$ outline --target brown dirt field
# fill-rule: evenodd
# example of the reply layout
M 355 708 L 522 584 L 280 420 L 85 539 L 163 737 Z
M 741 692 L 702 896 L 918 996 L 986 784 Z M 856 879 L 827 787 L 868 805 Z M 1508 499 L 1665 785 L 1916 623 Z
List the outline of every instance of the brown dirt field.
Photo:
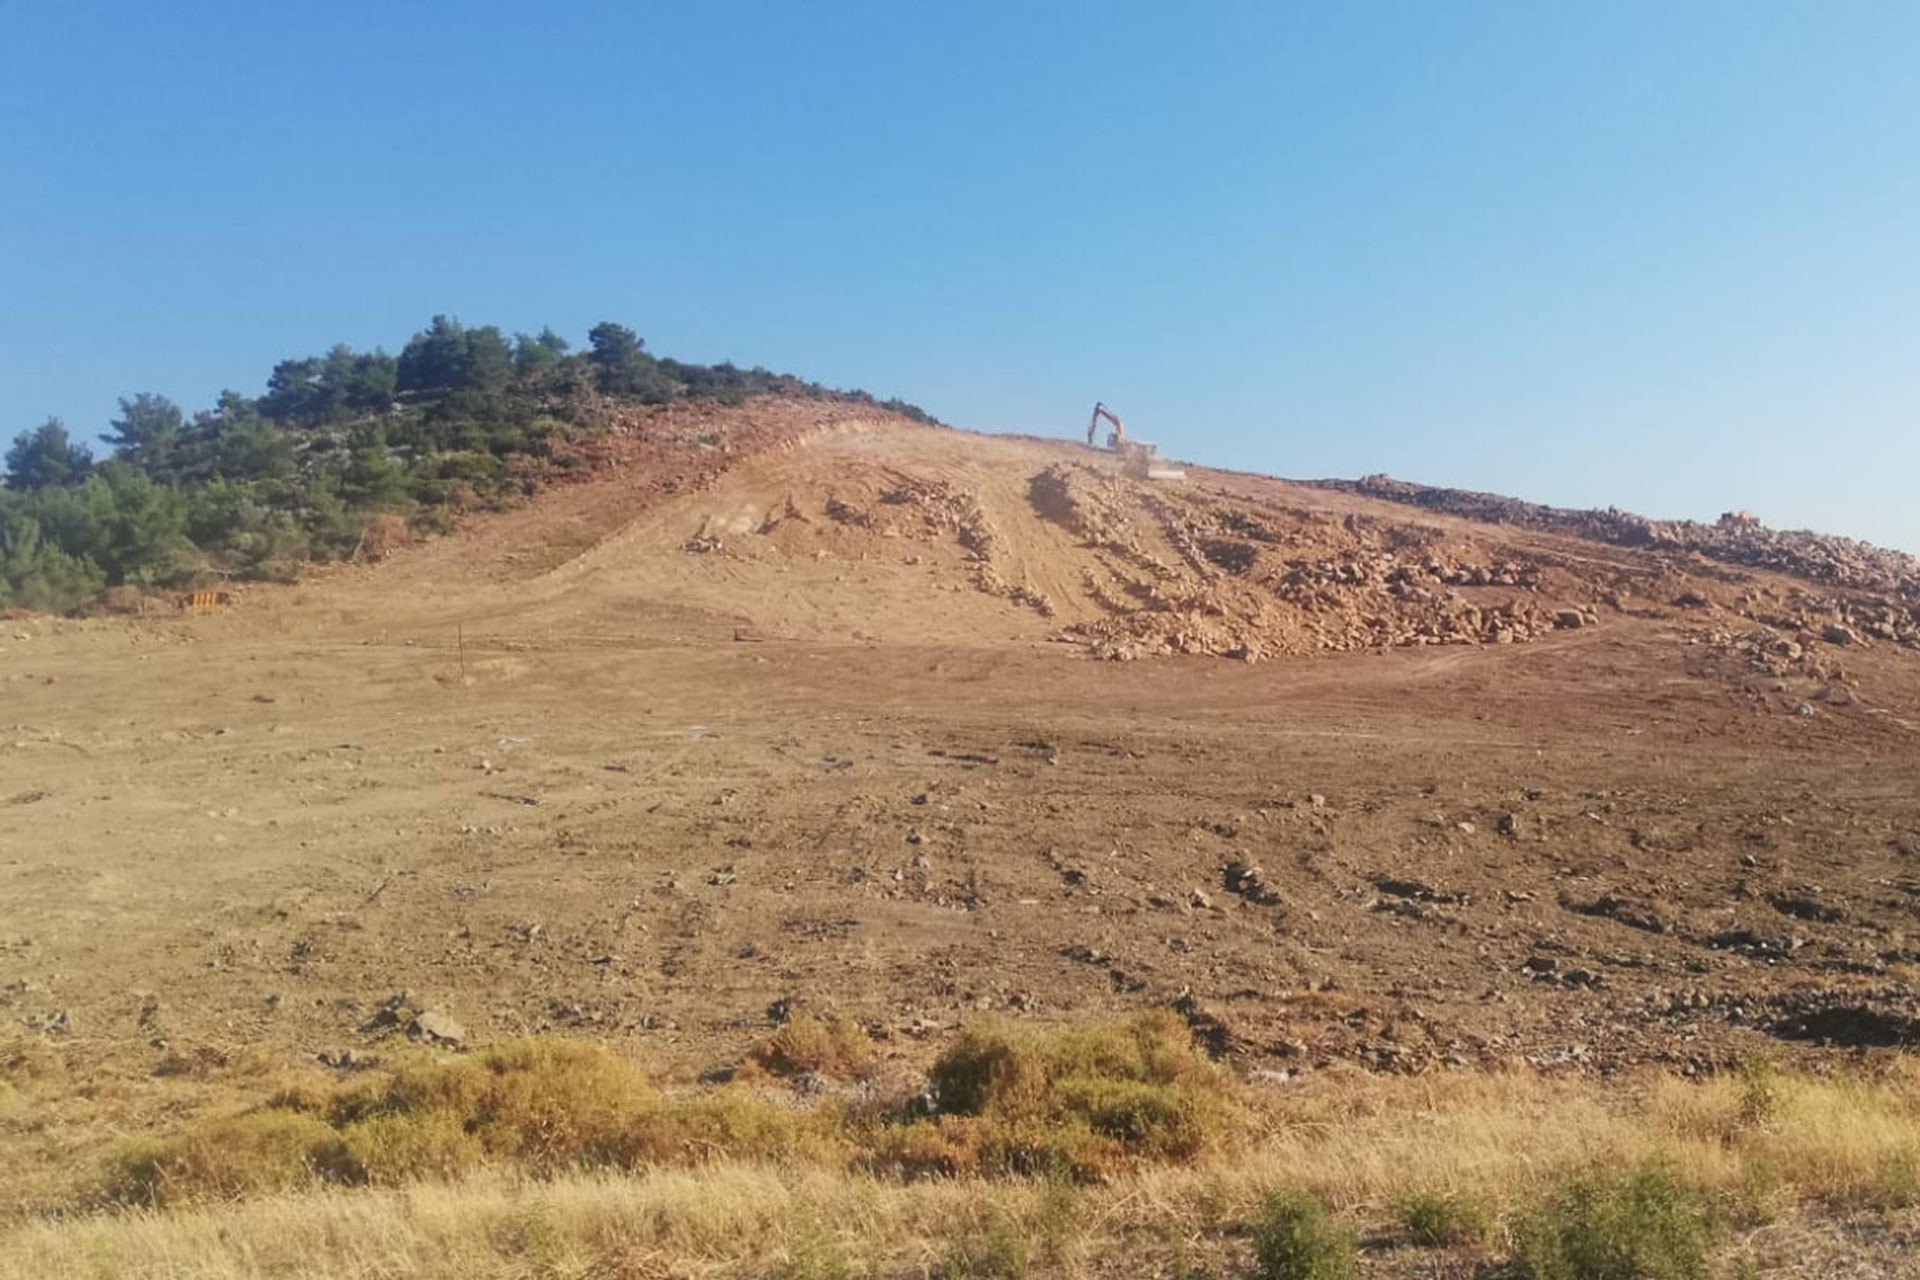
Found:
M 865 1022 L 908 1059 L 923 1036 L 988 1009 L 1053 1020 L 1173 1003 L 1245 1070 L 1309 1074 L 1343 1062 L 1387 1072 L 1518 1063 L 1592 1073 L 1648 1061 L 1705 1071 L 1759 1052 L 1812 1063 L 1872 1058 L 1920 1040 L 1920 651 L 1887 639 L 1828 645 L 1813 614 L 1838 591 L 1777 573 L 1438 514 L 1353 493 L 1191 468 L 1185 484 L 1147 487 L 1079 444 L 966 435 L 802 401 L 643 422 L 581 481 L 376 564 L 334 569 L 294 588 L 246 588 L 217 616 L 8 621 L 0 641 L 0 1047 L 74 1080 L 72 1100 L 36 1119 L 0 1116 L 27 1162 L 78 1160 L 112 1135 L 167 1124 L 205 1100 L 193 1062 L 382 1052 L 381 1004 L 405 990 L 482 1042 L 544 1030 L 599 1037 L 676 1072 L 731 1063 L 780 1009 L 836 1010 Z

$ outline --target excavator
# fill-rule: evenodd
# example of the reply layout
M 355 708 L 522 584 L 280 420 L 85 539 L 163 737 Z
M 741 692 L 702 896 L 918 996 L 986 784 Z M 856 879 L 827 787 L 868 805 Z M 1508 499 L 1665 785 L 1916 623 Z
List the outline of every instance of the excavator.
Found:
M 1162 465 L 1157 458 L 1157 447 L 1151 443 L 1128 438 L 1123 420 L 1102 402 L 1095 402 L 1087 432 L 1087 442 L 1090 447 L 1095 447 L 1100 421 L 1104 418 L 1112 427 L 1105 442 L 1106 448 L 1120 456 L 1124 473 L 1139 479 L 1162 480 L 1185 479 L 1184 471 Z

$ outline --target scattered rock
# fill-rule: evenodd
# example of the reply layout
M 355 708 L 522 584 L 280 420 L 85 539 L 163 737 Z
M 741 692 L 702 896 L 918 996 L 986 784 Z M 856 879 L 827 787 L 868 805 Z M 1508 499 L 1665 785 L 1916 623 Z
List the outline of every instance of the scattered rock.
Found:
M 1603 895 L 1590 901 L 1582 902 L 1569 898 L 1561 898 L 1561 906 L 1578 914 L 1611 919 L 1628 926 L 1645 932 L 1662 935 L 1671 932 L 1672 926 L 1655 911 L 1650 904 L 1611 895 Z
M 1805 921 L 1827 923 L 1839 923 L 1846 919 L 1846 911 L 1821 901 L 1811 894 L 1795 895 L 1769 893 L 1765 898 L 1773 908 L 1783 914 Z
M 1281 900 L 1280 895 L 1265 882 L 1260 868 L 1236 862 L 1227 865 L 1223 870 L 1222 876 L 1224 887 L 1247 901 L 1260 905 L 1269 906 L 1278 905 Z
M 1189 989 L 1183 989 L 1170 1006 L 1185 1022 L 1210 1055 L 1216 1059 L 1225 1057 L 1237 1047 L 1235 1037 L 1226 1021 L 1199 1001 Z
M 1449 892 L 1420 881 L 1406 878 L 1380 877 L 1374 881 L 1375 887 L 1382 893 L 1401 899 L 1438 904 L 1455 905 L 1467 905 L 1471 903 L 1471 895 L 1463 892 Z
M 1762 935 L 1751 929 L 1735 929 L 1718 932 L 1706 938 L 1706 944 L 1713 949 L 1730 950 L 1753 959 L 1775 962 L 1789 958 L 1799 948 L 1800 940 L 1789 937 L 1771 937 Z
M 72 1024 L 69 1010 L 62 1009 L 49 1014 L 29 1017 L 25 1020 L 29 1028 L 46 1034 L 63 1035 L 71 1032 Z
M 323 1065 L 336 1070 L 354 1071 L 367 1069 L 377 1064 L 380 1059 L 369 1055 L 360 1054 L 349 1047 L 335 1051 L 322 1051 L 316 1054 L 316 1060 Z
M 467 1037 L 462 1025 L 445 1012 L 425 1007 L 411 992 L 399 992 L 385 1000 L 372 1018 L 362 1025 L 361 1031 L 373 1034 L 390 1034 L 398 1030 L 410 1038 L 451 1046 L 459 1046 Z

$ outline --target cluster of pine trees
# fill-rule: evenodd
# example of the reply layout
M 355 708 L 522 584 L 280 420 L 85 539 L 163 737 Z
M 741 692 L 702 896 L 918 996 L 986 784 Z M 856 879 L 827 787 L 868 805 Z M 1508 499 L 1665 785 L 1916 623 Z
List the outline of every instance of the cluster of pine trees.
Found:
M 609 402 L 656 404 L 697 397 L 736 402 L 759 393 L 831 395 L 818 385 L 762 369 L 688 364 L 653 356 L 633 330 L 608 321 L 594 327 L 580 353 L 551 329 L 510 339 L 496 326 L 469 327 L 440 315 L 396 355 L 337 345 L 323 355 L 278 362 L 258 398 L 225 391 L 213 407 L 189 415 L 165 397 L 147 393 L 125 397 L 105 436 L 112 452 L 100 461 L 55 418 L 20 435 L 5 453 L 6 485 L 0 489 L 0 606 L 62 611 L 85 605 L 108 588 L 183 589 L 218 579 L 289 579 L 303 562 L 351 555 L 373 516 L 399 513 L 428 528 L 444 523 L 448 509 L 510 502 L 531 485 L 529 461 L 549 457 L 560 439 L 604 421 Z M 890 400 L 883 407 L 928 421 L 916 406 Z

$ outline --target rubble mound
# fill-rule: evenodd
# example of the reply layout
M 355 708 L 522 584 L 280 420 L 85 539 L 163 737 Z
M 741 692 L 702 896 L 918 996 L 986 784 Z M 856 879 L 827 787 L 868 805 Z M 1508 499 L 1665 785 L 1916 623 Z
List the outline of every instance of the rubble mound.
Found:
M 1911 558 L 1844 539 L 1772 532 L 1741 514 L 1712 525 L 1654 522 L 1616 511 L 1580 512 L 1385 479 L 1303 484 L 1189 467 L 1179 484 L 1131 475 L 1113 454 L 1052 441 L 967 435 L 832 403 L 756 403 L 735 409 L 681 409 L 628 423 L 596 442 L 609 456 L 587 466 L 568 499 L 506 519 L 488 536 L 500 579 L 538 569 L 539 581 L 519 597 L 561 627 L 619 634 L 637 600 L 727 621 L 727 633 L 908 643 L 1061 640 L 1104 660 L 1202 654 L 1246 660 L 1428 646 L 1517 645 L 1630 619 L 1668 623 L 1661 633 L 1690 644 L 1690 663 L 1803 705 L 1849 676 L 1854 654 L 1886 643 L 1920 648 L 1920 570 Z M 457 552 L 412 557 L 424 582 L 487 563 L 473 539 Z
M 1027 493 L 1034 512 L 1078 537 L 1087 556 L 1081 571 L 1081 590 L 1100 615 L 1064 627 L 1062 637 L 1087 645 L 1096 656 L 1119 660 L 1169 653 L 1212 654 L 1252 660 L 1279 655 L 1417 645 L 1515 643 L 1597 622 L 1595 585 L 1536 555 L 1423 527 L 1352 514 L 1343 516 L 1254 499 L 1210 486 L 1157 487 L 1086 465 L 1059 462 L 1032 477 Z
M 1744 513 L 1728 513 L 1712 524 L 1689 520 L 1659 521 L 1616 509 L 1592 510 L 1558 508 L 1488 493 L 1420 485 L 1377 473 L 1354 481 L 1314 481 L 1317 487 L 1403 503 L 1466 518 L 1522 528 L 1560 532 L 1623 547 L 1696 554 L 1731 565 L 1775 571 L 1852 590 L 1883 594 L 1913 604 L 1920 604 L 1920 559 L 1853 539 L 1810 532 L 1773 530 Z

